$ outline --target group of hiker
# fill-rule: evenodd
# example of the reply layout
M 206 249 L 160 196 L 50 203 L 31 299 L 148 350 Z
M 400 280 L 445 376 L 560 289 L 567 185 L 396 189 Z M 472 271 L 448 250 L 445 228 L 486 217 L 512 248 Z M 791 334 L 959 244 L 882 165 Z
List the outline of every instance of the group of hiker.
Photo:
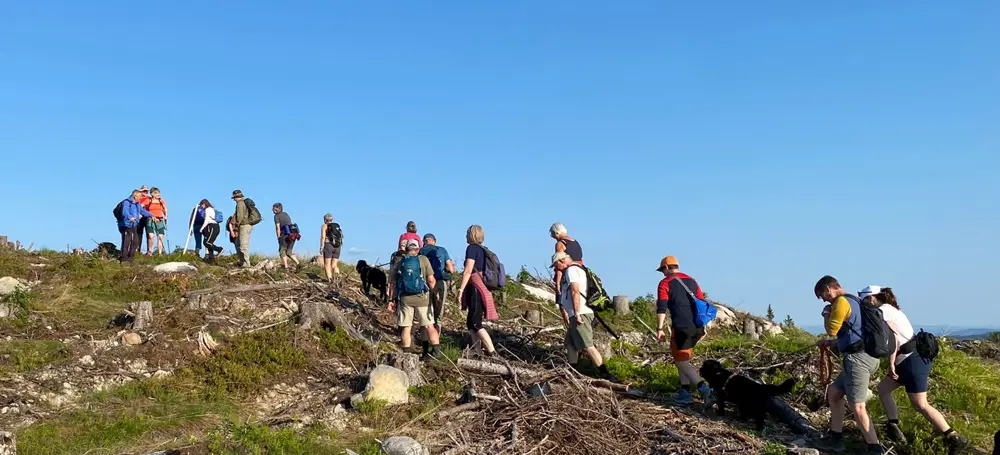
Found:
M 151 189 L 143 184 L 141 187 L 132 191 L 131 195 L 115 206 L 114 213 L 121 238 L 121 261 L 131 261 L 135 254 L 141 252 L 142 246 L 143 232 L 147 240 L 147 249 L 146 256 L 152 256 L 155 247 L 157 254 L 165 254 L 166 249 L 164 244 L 167 228 L 167 222 L 168 212 L 166 203 L 157 187 Z
M 211 262 L 225 250 L 216 242 L 223 231 L 223 223 L 238 260 L 238 268 L 250 266 L 250 240 L 254 226 L 261 222 L 262 217 L 253 200 L 244 196 L 240 189 L 232 191 L 231 198 L 234 202 L 233 214 L 225 219 L 221 210 L 213 205 L 208 199 L 202 199 L 190 214 L 188 225 L 195 242 L 194 255 L 201 257 L 202 247 L 206 250 L 205 260 Z M 135 253 L 141 250 L 141 233 L 144 229 L 148 236 L 148 256 L 152 255 L 154 243 L 158 254 L 166 254 L 163 244 L 167 223 L 167 207 L 157 188 L 150 189 L 143 185 L 115 207 L 114 213 L 121 236 L 121 262 L 131 261 Z M 272 208 L 278 254 L 285 268 L 297 267 L 301 264 L 294 252 L 294 245 L 301 237 L 298 226 L 284 210 L 281 202 L 275 202 Z M 325 273 L 328 280 L 339 273 L 338 265 L 343 236 L 340 226 L 333 221 L 333 216 L 327 213 L 321 229 L 321 251 L 324 259 Z

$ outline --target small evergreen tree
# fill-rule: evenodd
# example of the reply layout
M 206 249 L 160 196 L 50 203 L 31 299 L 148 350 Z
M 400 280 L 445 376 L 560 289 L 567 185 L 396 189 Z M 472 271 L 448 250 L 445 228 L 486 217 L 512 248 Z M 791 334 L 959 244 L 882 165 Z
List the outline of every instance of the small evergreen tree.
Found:
M 784 321 L 784 326 L 787 328 L 794 328 L 795 324 L 793 320 L 790 315 L 786 315 L 786 319 Z
M 775 314 L 770 304 L 769 305 L 767 311 L 767 319 L 772 322 L 774 321 Z

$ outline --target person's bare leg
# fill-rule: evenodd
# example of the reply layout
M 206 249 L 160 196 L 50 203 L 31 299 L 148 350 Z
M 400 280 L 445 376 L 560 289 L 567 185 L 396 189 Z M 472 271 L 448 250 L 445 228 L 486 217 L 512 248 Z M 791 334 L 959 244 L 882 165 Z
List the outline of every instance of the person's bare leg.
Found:
M 324 265 L 325 275 L 328 281 L 332 281 L 332 279 L 333 259 L 324 259 Z
M 950 427 L 941 413 L 928 403 L 927 393 L 916 393 L 907 395 L 915 409 L 923 415 L 932 425 L 935 429 L 942 433 L 946 432 Z
M 425 327 L 427 334 L 428 340 L 431 345 L 436 345 L 440 344 L 440 334 L 436 329 L 433 324 L 432 324 Z
M 896 389 L 900 387 L 900 384 L 889 378 L 884 378 L 879 384 L 877 388 L 880 401 L 884 409 L 885 415 L 888 420 L 899 420 L 899 410 L 897 404 L 892 396 L 892 392 Z
M 165 250 L 164 234 L 157 234 L 157 251 L 159 255 L 163 255 Z
M 301 264 L 300 263 L 296 255 L 292 254 L 291 253 L 290 257 L 292 260 L 297 266 Z
M 843 424 L 846 414 L 845 394 L 838 388 L 833 386 L 829 386 L 827 391 L 828 401 L 831 407 L 830 430 L 836 433 L 842 433 L 843 429 Z
M 866 408 L 866 403 L 862 402 L 863 403 L 852 403 L 851 408 L 855 415 L 855 417 L 858 427 L 862 431 L 865 441 L 869 444 L 878 444 L 878 439 L 870 418 Z
M 333 259 L 332 261 L 332 265 L 333 273 L 338 275 L 340 274 L 339 269 L 339 259 Z
M 411 347 L 411 327 L 407 326 L 401 328 L 401 345 L 404 349 Z
M 477 333 L 485 348 L 488 353 L 494 352 L 495 350 L 492 340 L 490 336 L 485 328 L 479 329 Z
M 155 245 L 155 234 L 152 232 L 150 232 L 146 234 L 147 238 L 147 252 L 146 254 L 152 256 Z
M 482 340 L 477 331 L 471 330 L 469 332 L 471 345 L 470 346 L 470 350 L 476 353 L 481 352 L 483 344 Z
M 595 367 L 601 367 L 603 364 L 603 359 L 601 354 L 596 347 L 589 347 L 586 351 L 588 355 L 591 359 Z

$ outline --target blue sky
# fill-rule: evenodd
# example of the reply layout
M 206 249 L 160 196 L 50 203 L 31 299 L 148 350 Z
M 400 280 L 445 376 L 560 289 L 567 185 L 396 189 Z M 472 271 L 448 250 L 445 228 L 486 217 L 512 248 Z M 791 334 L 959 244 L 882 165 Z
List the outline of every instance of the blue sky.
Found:
M 408 219 L 416 220 L 421 233 L 432 231 L 455 256 L 462 255 L 467 225 L 483 224 L 488 244 L 513 273 L 522 264 L 543 270 L 553 247 L 546 230 L 553 221 L 564 221 L 611 292 L 638 295 L 655 290 L 659 257 L 673 253 L 712 297 L 761 314 L 770 303 L 781 317 L 789 313 L 802 325 L 816 325 L 820 308 L 811 286 L 822 274 L 833 274 L 853 290 L 868 284 L 892 285 L 913 321 L 969 325 L 998 324 L 1000 308 L 992 303 L 998 247 L 1000 112 L 999 4 L 995 2 L 738 2 L 592 1 L 506 2 L 36 2 L 8 2 L 0 8 L 0 146 L 6 171 L 0 182 L 0 231 L 10 237 L 56 249 L 118 239 L 110 209 L 135 186 L 160 186 L 175 215 L 170 243 L 183 243 L 180 215 L 204 196 L 231 214 L 230 191 L 239 187 L 264 208 L 279 200 L 304 231 L 300 254 L 315 253 L 321 216 L 332 211 L 344 228 L 349 260 L 386 258 Z M 253 250 L 275 254 L 273 235 L 261 225 L 254 234 Z

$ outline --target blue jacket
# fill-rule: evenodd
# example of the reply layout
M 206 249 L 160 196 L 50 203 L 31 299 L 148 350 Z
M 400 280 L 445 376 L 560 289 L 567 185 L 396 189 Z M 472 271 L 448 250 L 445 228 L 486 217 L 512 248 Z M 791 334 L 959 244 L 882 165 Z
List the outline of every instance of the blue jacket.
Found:
M 837 344 L 838 350 L 842 353 L 847 353 L 852 352 L 851 347 L 857 343 L 862 341 L 862 325 L 860 301 L 853 295 L 847 294 L 843 296 L 849 303 L 851 307 L 851 313 L 842 325 L 837 334 Z
M 122 201 L 122 218 L 118 220 L 118 226 L 121 227 L 129 228 L 137 226 L 141 217 L 153 218 L 152 214 L 143 208 L 140 204 L 129 197 Z M 129 219 L 134 217 L 134 221 Z

